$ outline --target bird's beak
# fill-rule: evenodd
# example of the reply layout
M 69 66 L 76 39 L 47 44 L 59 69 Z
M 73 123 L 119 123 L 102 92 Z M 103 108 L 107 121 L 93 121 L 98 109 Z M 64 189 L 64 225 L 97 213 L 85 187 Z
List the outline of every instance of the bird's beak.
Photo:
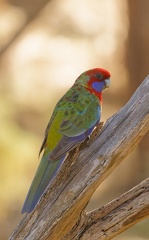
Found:
M 110 78 L 107 78 L 105 81 L 105 85 L 104 89 L 111 87 L 110 86 Z

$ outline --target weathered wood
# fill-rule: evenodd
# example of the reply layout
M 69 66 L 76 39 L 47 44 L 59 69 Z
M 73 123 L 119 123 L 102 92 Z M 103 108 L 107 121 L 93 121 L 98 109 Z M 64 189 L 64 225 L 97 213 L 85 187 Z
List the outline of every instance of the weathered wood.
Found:
M 117 198 L 113 201 L 102 207 L 94 210 L 84 215 L 81 220 L 79 226 L 76 226 L 76 230 L 75 227 L 72 233 L 71 231 L 71 236 L 76 236 L 77 231 L 80 240 L 100 239 L 101 240 L 107 239 L 111 239 L 131 226 L 148 216 L 149 216 L 149 178 L 148 178 L 126 193 Z
M 102 182 L 113 170 L 138 144 L 142 138 L 149 129 L 149 75 L 139 87 L 126 105 L 118 112 L 108 120 L 100 134 L 89 146 L 84 149 L 79 151 L 79 157 L 77 151 L 71 152 L 64 164 L 60 172 L 47 191 L 46 195 L 43 196 L 40 202 L 32 213 L 25 216 L 19 225 L 12 234 L 9 239 L 29 239 L 43 240 L 47 239 L 51 240 L 90 239 L 89 235 L 93 239 L 110 239 L 141 219 L 141 216 L 145 217 L 149 214 L 146 208 L 149 196 L 148 189 L 144 192 L 142 191 L 140 196 L 135 194 L 135 190 L 133 190 L 130 199 L 126 192 L 127 200 L 121 203 L 121 200 L 115 200 L 116 206 L 102 218 L 101 210 L 86 214 L 84 210 L 92 195 L 96 189 Z M 135 210 L 136 201 L 139 201 L 140 209 L 134 218 L 133 210 L 128 212 L 129 207 Z M 137 187 L 141 192 L 141 185 Z M 102 227 L 98 228 L 102 221 Z M 102 208 L 106 210 L 107 206 Z M 123 216 L 126 217 L 125 221 Z M 111 221 L 109 221 L 111 216 Z

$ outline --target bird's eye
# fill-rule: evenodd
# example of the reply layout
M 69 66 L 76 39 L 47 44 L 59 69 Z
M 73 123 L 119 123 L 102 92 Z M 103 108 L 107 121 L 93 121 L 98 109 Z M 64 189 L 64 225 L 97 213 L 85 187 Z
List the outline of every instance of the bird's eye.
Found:
M 96 77 L 100 79 L 102 78 L 102 75 L 99 73 L 98 74 L 97 72 Z

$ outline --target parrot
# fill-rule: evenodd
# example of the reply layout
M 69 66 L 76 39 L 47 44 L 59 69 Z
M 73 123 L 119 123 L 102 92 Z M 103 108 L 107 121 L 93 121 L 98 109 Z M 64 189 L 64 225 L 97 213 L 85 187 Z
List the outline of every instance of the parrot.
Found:
M 108 71 L 102 68 L 95 68 L 86 71 L 81 74 L 76 80 L 71 88 L 65 93 L 63 97 L 59 100 L 54 109 L 50 120 L 45 131 L 44 139 L 40 149 L 39 154 L 43 153 L 41 160 L 34 178 L 32 182 L 23 206 L 21 214 L 28 213 L 32 212 L 36 205 L 39 201 L 41 197 L 51 182 L 55 177 L 60 169 L 61 166 L 71 150 L 75 148 L 88 137 L 89 137 L 93 130 L 100 121 L 102 108 L 102 91 L 110 86 L 110 79 L 111 75 Z

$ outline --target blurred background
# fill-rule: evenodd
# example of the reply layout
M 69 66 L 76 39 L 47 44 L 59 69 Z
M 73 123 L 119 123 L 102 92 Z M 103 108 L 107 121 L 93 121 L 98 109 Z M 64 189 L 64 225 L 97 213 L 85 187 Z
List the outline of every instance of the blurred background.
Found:
M 39 162 L 38 153 L 44 135 L 44 131 L 53 109 L 57 101 L 67 90 L 78 76 L 85 70 L 96 67 L 102 67 L 110 71 L 112 76 L 112 83 L 110 89 L 104 93 L 102 121 L 104 121 L 122 107 L 149 73 L 149 0 L 130 0 L 107 0 L 31 0 L 0 0 L 0 122 L 0 240 L 7 239 L 22 217 L 20 213 L 23 203 Z M 97 190 L 93 196 L 87 210 L 92 209 L 108 202 L 133 187 L 148 176 L 149 168 L 149 133 L 143 139 L 138 147 L 111 175 Z M 129 239 L 142 240 L 149 239 L 149 219 L 146 219 L 115 238 L 119 240 Z

